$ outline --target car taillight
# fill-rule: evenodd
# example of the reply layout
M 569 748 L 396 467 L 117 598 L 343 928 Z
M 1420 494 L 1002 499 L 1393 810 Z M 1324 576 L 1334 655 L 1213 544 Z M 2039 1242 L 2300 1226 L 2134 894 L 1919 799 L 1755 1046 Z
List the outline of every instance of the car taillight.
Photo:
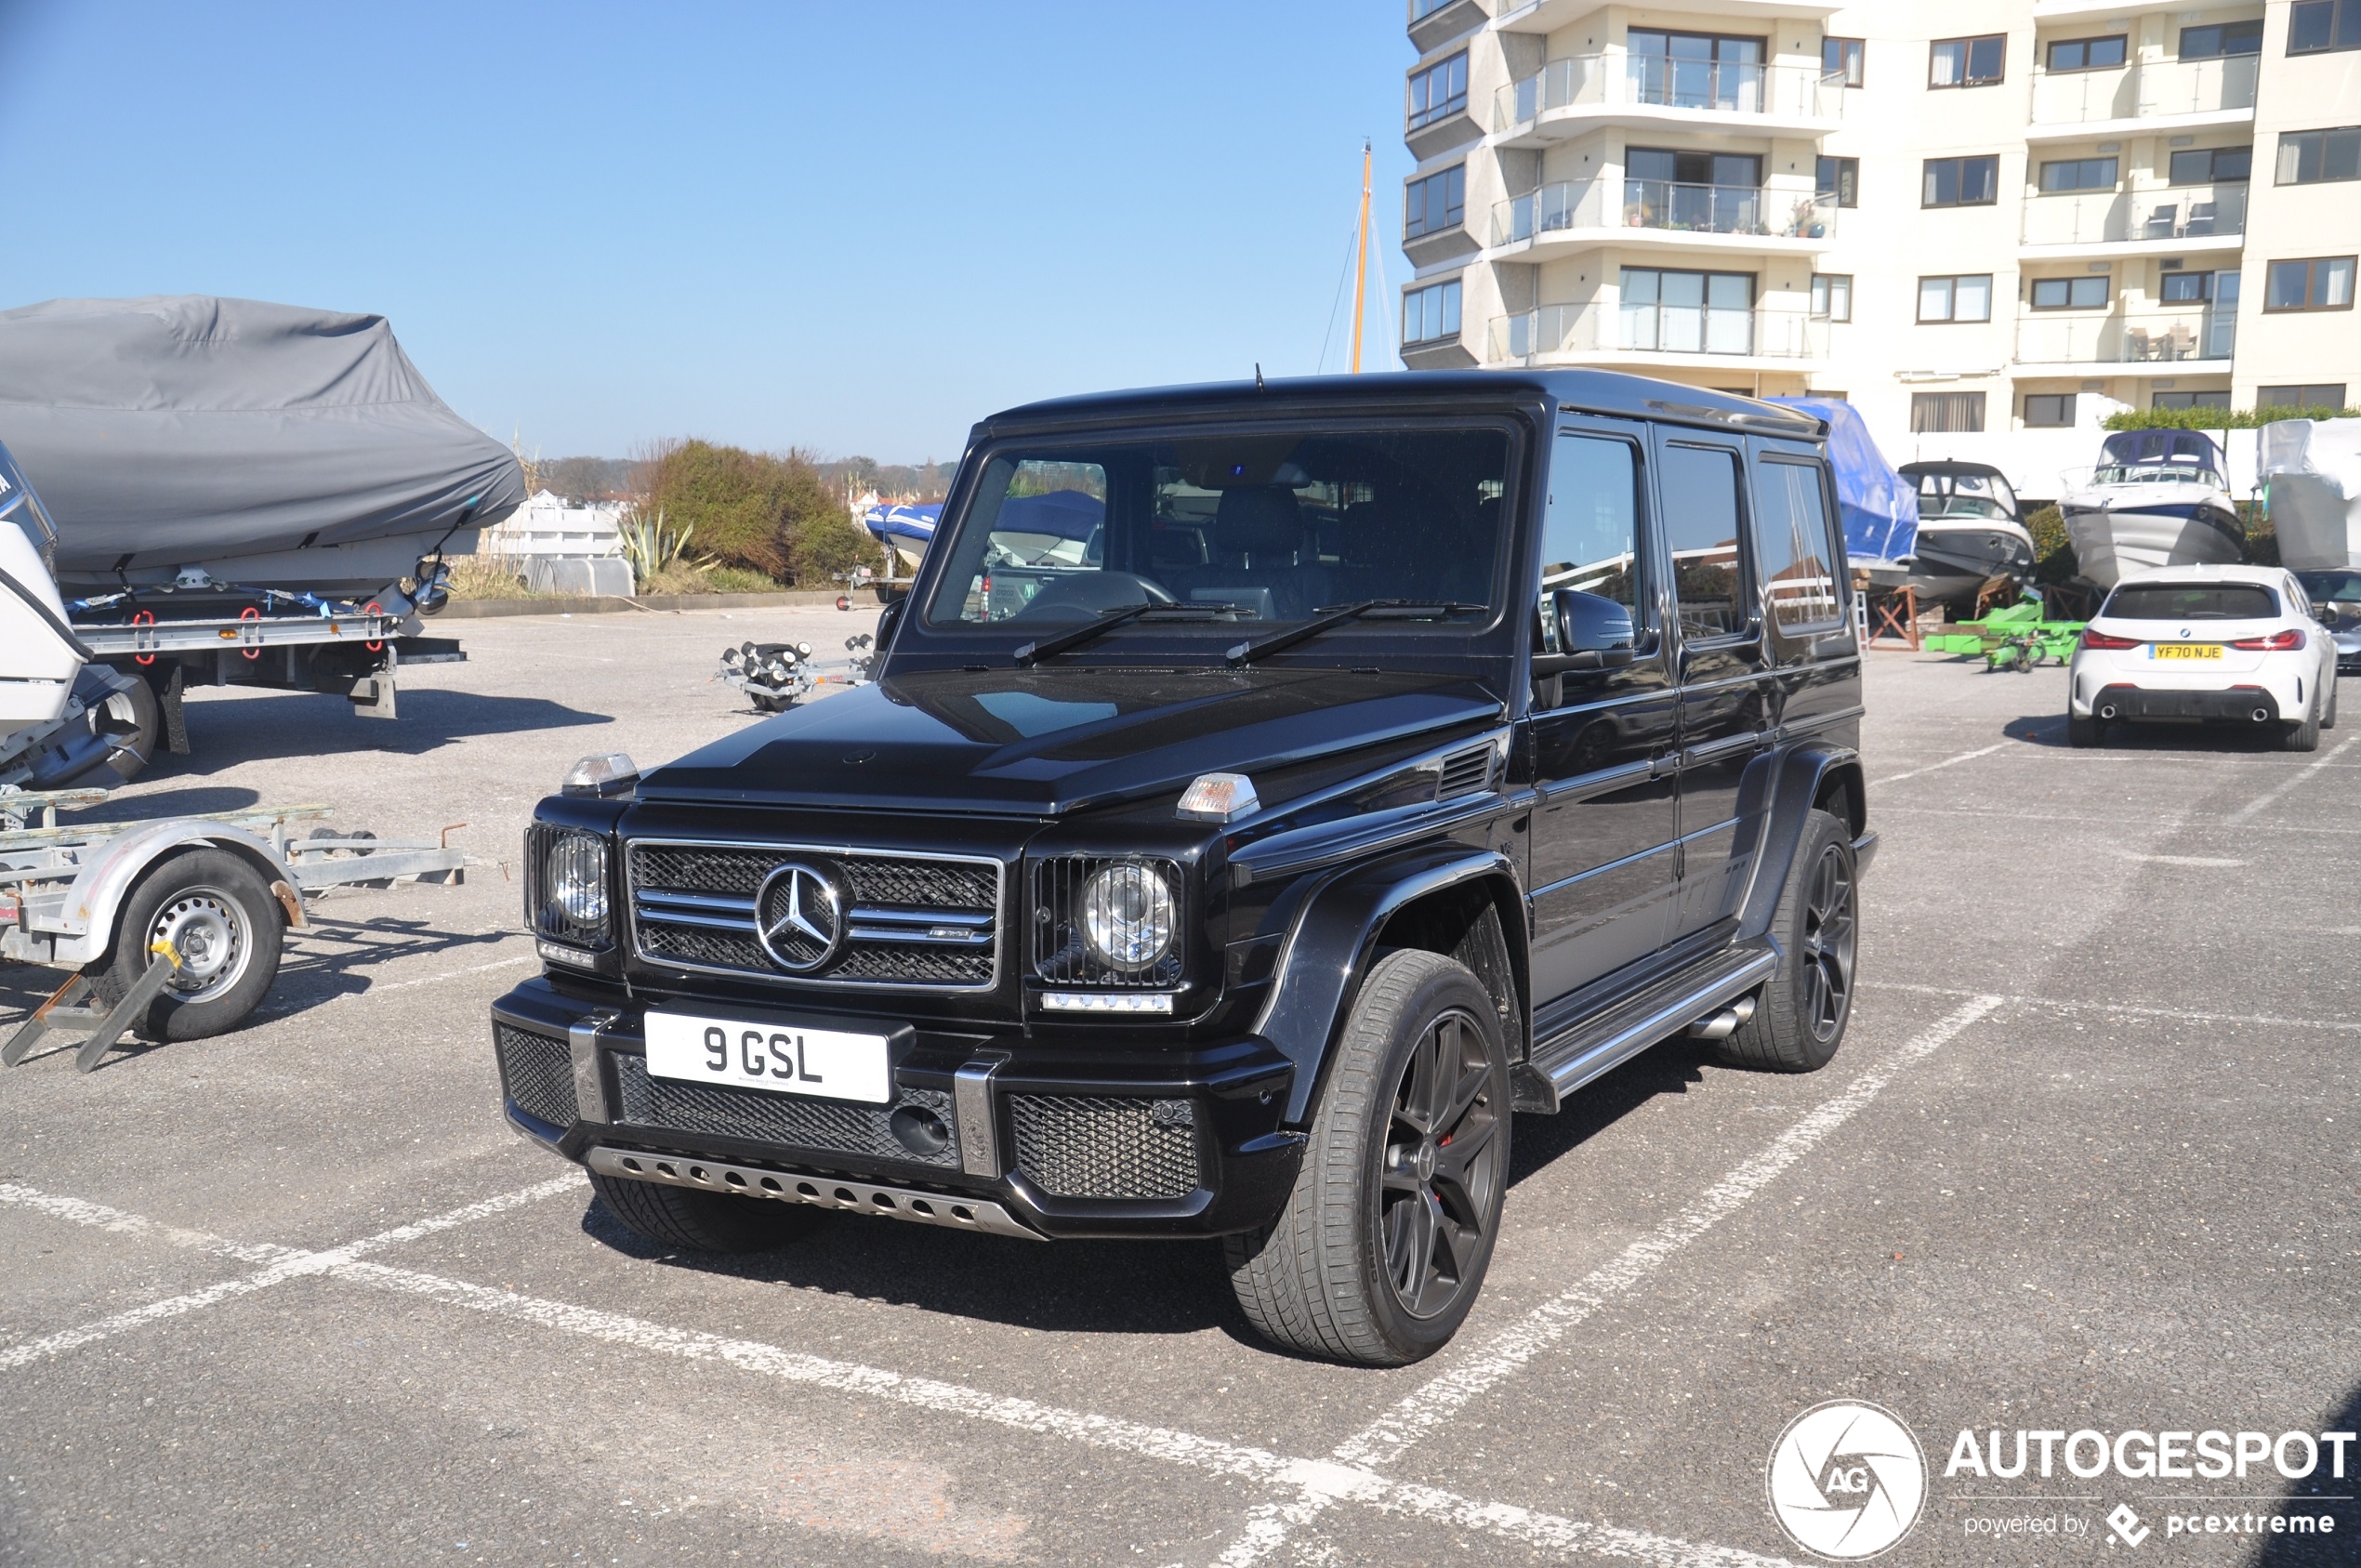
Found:
M 2299 628 L 2289 628 L 2270 636 L 2232 640 L 2231 648 L 2248 651 L 2299 651 L 2306 645 L 2306 634 Z
M 2117 637 L 2086 628 L 2081 635 L 2081 647 L 2091 650 L 2120 651 L 2134 649 L 2140 645 L 2136 639 Z

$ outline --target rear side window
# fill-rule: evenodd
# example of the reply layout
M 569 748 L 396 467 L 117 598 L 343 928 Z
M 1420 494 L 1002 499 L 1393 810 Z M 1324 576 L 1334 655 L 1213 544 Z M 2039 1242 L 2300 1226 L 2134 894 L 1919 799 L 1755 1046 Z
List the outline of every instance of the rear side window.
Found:
M 1757 467 L 1756 557 L 1773 621 L 1785 632 L 1839 622 L 1838 556 L 1832 540 L 1821 469 L 1814 464 L 1767 459 Z
M 1665 534 L 1671 559 L 1680 623 L 1689 640 L 1708 640 L 1747 633 L 1750 623 L 1740 545 L 1738 454 L 1726 448 L 1668 444 L 1664 450 L 1662 480 Z
M 2143 584 L 2118 587 L 2100 613 L 2106 618 L 2162 621 L 2205 621 L 2273 619 L 2280 614 L 2277 596 L 2267 588 L 2250 584 Z

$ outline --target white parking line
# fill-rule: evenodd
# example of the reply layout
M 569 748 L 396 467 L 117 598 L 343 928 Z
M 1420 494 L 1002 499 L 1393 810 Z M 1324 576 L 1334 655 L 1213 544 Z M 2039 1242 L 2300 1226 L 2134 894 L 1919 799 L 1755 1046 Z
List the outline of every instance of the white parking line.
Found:
M 1941 770 L 2002 750 L 2013 743 L 2005 741 L 1978 749 L 1967 752 L 1925 766 L 1870 782 L 1873 786 L 1895 783 Z
M 582 1186 L 579 1172 L 549 1179 L 321 1252 L 271 1246 L 246 1247 L 196 1232 L 179 1231 L 99 1205 L 61 1198 L 20 1186 L 0 1186 L 0 1201 L 78 1223 L 256 1261 L 270 1260 L 265 1269 L 195 1291 L 152 1302 L 84 1324 L 0 1349 L 0 1371 L 7 1371 L 155 1322 L 181 1316 L 300 1277 L 324 1273 L 375 1251 L 443 1231 Z
M 294 1278 L 319 1276 L 426 1298 L 645 1352 L 722 1364 L 783 1381 L 851 1394 L 1175 1464 L 1465 1530 L 1478 1530 L 1541 1550 L 1623 1559 L 1655 1565 L 1713 1564 L 1721 1568 L 1799 1568 L 1787 1560 L 1572 1519 L 1406 1482 L 1330 1460 L 1304 1459 L 1170 1429 L 997 1395 L 968 1387 L 655 1323 L 640 1318 L 361 1260 L 361 1255 L 492 1215 L 582 1185 L 578 1176 L 568 1175 L 324 1251 L 267 1248 L 281 1255 L 271 1269 L 0 1352 L 0 1367 L 11 1366 L 144 1323 L 178 1316 Z M 178 1231 L 109 1207 L 7 1186 L 0 1200 L 79 1223 L 210 1250 L 239 1246 L 201 1232 Z
M 2040 996 L 2011 995 L 2000 997 L 2007 1005 L 2054 1010 L 2091 1011 L 2196 1022 L 2249 1024 L 2271 1027 L 2309 1029 L 2340 1032 L 2361 1032 L 2361 1021 L 2295 1018 L 2275 1015 L 2232 1015 L 2202 1011 Z M 1908 982 L 1861 981 L 1860 989 L 1953 997 L 1981 995 L 1972 990 Z
M 1454 1368 L 1430 1380 L 1332 1453 L 1333 1461 L 1351 1468 L 1378 1465 L 1394 1460 L 1475 1400 L 1510 1377 L 1580 1323 L 1641 1282 L 1747 1202 L 1866 1107 L 1893 1078 L 2003 1004 L 1998 995 L 1978 995 L 1860 1074 L 1847 1087 L 1803 1116 L 1763 1151 L 1745 1162 L 1686 1206 L 1564 1292 L 1542 1303 Z M 1219 1559 L 1225 1568 L 1246 1568 L 1281 1546 L 1289 1529 L 1310 1523 L 1328 1502 L 1308 1488 L 1293 1502 L 1258 1507 L 1246 1533 Z
M 2361 740 L 2360 734 L 2341 743 L 2323 757 L 2304 768 L 2275 788 L 2264 793 L 2227 816 L 2225 822 L 2238 824 L 2258 813 L 2306 781 L 2335 763 L 2336 759 Z
M 442 983 L 462 977 L 539 961 L 537 954 L 527 953 L 425 977 L 371 985 L 366 991 L 349 994 L 353 996 L 367 996 L 418 986 Z

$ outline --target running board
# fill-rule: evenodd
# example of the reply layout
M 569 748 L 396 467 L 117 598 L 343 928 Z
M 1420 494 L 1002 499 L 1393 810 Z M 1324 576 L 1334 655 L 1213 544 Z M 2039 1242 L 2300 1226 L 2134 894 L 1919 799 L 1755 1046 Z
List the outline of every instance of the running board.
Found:
M 1047 1239 L 995 1202 L 913 1190 L 603 1146 L 590 1150 L 586 1160 L 590 1168 L 605 1175 L 731 1194 L 803 1204 L 950 1228 L 1035 1240 Z
M 1515 1110 L 1555 1113 L 1576 1089 L 1653 1046 L 1712 1016 L 1773 976 L 1780 955 L 1766 943 L 1751 943 L 1717 956 L 1702 974 L 1695 968 L 1658 982 L 1603 1014 L 1539 1044 L 1529 1062 L 1518 1066 L 1512 1074 Z

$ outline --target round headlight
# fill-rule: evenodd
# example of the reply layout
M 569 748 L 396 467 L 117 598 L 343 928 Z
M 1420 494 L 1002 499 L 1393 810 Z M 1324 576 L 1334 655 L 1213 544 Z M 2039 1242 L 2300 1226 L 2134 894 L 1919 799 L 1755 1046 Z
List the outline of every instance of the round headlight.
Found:
M 1086 942 L 1094 956 L 1121 970 L 1138 970 L 1152 966 L 1171 949 L 1177 930 L 1177 903 L 1165 878 L 1148 865 L 1120 864 L 1100 869 L 1086 885 L 1082 901 L 1082 925 Z
M 575 927 L 593 930 L 605 925 L 608 910 L 606 848 L 603 839 L 584 834 L 570 834 L 559 838 L 551 847 L 546 873 L 547 900 Z

